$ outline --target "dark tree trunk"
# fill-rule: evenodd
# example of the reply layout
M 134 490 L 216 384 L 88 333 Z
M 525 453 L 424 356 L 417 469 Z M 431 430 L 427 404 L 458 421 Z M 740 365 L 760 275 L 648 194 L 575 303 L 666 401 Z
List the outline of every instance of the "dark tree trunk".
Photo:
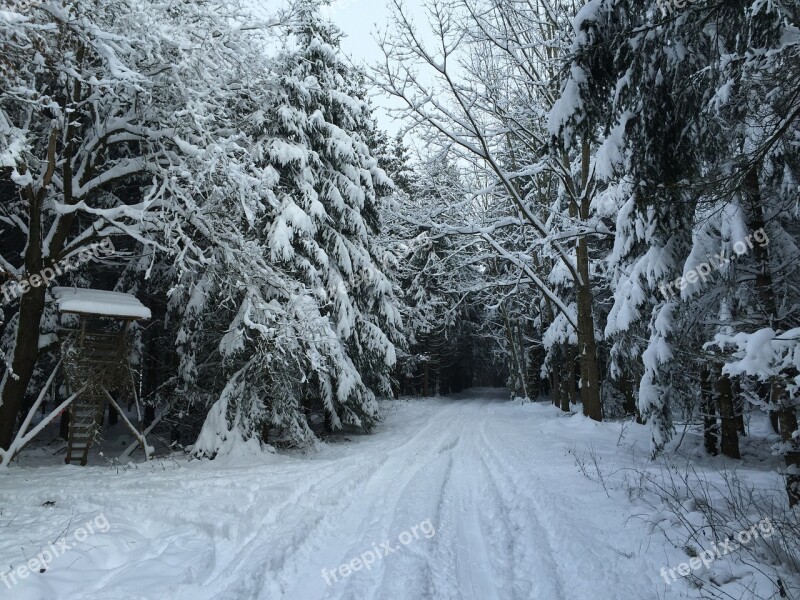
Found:
M 528 396 L 525 389 L 525 378 L 524 371 L 517 348 L 516 339 L 513 326 L 510 321 L 507 310 L 503 308 L 503 314 L 506 339 L 511 357 L 512 380 L 512 393 L 513 397 L 523 396 L 522 397 Z
M 269 444 L 269 434 L 271 425 L 267 420 L 261 424 L 260 429 L 260 433 L 259 437 L 261 442 L 265 444 Z M 178 441 L 180 437 L 177 433 L 175 428 L 172 429 L 171 434 L 172 441 Z
M 625 401 L 624 408 L 626 415 L 636 415 L 638 420 L 639 415 L 632 383 L 627 372 L 623 372 L 620 377 L 618 383 L 620 390 L 624 397 Z
M 739 387 L 737 384 L 734 388 L 734 404 L 736 424 L 739 435 L 743 437 L 747 435 L 744 417 L 744 402 L 743 397 L 739 391 Z
M 109 403 L 108 410 L 108 426 L 112 426 L 116 425 L 119 421 L 119 413 L 116 408 Z
M 580 397 L 583 404 L 583 414 L 596 421 L 602 421 L 602 406 L 600 392 L 600 381 L 597 360 L 597 351 L 594 336 L 594 321 L 592 311 L 592 296 L 588 281 L 589 276 L 588 251 L 586 240 L 582 237 L 578 242 L 578 266 L 580 275 L 584 279 L 584 283 L 576 286 L 578 299 L 579 358 L 581 367 L 581 378 Z
M 67 440 L 69 439 L 70 419 L 70 412 L 69 407 L 63 411 L 60 419 L 59 428 L 59 437 L 62 439 Z
M 769 413 L 769 418 L 771 426 L 775 434 L 780 435 L 780 431 L 779 416 L 777 411 L 771 410 Z
M 36 288 L 30 288 L 28 292 L 22 296 L 14 347 L 11 364 L 14 378 L 7 370 L 0 385 L 0 448 L 8 450 L 13 439 L 17 419 L 23 406 L 26 392 L 32 377 L 39 353 L 38 344 L 41 318 L 44 310 L 45 300 L 45 288 L 41 286 Z
M 564 383 L 565 393 L 561 393 L 561 405 L 560 407 L 563 412 L 570 412 L 570 404 L 577 404 L 576 382 L 575 355 L 574 348 L 568 344 L 566 347 L 566 362 L 567 366 L 566 379 Z
M 590 261 L 587 238 L 583 235 L 577 240 L 576 255 L 576 268 L 581 281 L 576 283 L 579 353 L 578 357 L 581 363 L 581 387 L 580 394 L 584 415 L 596 421 L 602 421 L 602 400 L 600 392 L 600 379 L 597 350 L 594 332 L 593 299 L 590 278 Z M 582 147 L 582 184 L 585 192 L 581 194 L 580 217 L 586 223 L 590 217 L 591 195 L 585 190 L 589 187 L 590 169 L 590 148 L 588 142 L 583 142 Z
M 730 458 L 741 459 L 738 440 L 738 430 L 735 415 L 731 381 L 727 375 L 721 374 L 717 381 L 717 395 L 721 425 L 721 444 L 720 446 L 722 454 Z
M 552 382 L 551 386 L 552 392 L 552 401 L 555 406 L 560 407 L 561 403 L 562 389 L 559 370 L 556 365 L 552 370 Z
M 701 408 L 703 416 L 704 432 L 704 446 L 706 451 L 709 455 L 716 456 L 719 452 L 719 428 L 717 422 L 716 409 L 709 371 L 703 368 L 700 375 L 701 397 Z
M 143 419 L 143 429 L 147 429 L 156 419 L 156 415 L 155 406 L 151 403 L 145 404 Z

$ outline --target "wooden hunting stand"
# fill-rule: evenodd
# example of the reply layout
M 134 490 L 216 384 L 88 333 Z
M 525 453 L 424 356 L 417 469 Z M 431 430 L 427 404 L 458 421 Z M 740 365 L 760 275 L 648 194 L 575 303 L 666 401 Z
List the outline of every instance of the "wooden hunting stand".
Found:
M 68 391 L 77 395 L 69 407 L 70 428 L 65 462 L 69 464 L 77 462 L 82 466 L 86 465 L 89 450 L 101 431 L 106 410 L 109 403 L 116 409 L 149 458 L 152 450 L 147 444 L 144 436 L 127 418 L 112 393 L 136 399 L 138 395 L 138 380 L 128 361 L 128 332 L 133 322 L 151 318 L 151 311 L 130 294 L 78 288 L 55 288 L 51 291 L 59 316 L 63 367 Z M 64 315 L 77 316 L 77 328 L 63 327 Z

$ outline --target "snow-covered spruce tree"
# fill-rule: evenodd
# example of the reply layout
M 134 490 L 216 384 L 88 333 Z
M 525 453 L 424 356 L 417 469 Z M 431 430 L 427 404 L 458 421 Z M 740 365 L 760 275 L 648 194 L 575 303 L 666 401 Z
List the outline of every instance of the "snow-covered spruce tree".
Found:
M 210 383 L 217 397 L 193 451 L 204 457 L 227 451 L 241 441 L 256 444 L 269 438 L 271 428 L 286 443 L 304 443 L 313 435 L 306 415 L 313 412 L 322 415 L 329 430 L 346 425 L 369 428 L 377 417 L 376 392 L 390 394 L 390 374 L 395 362 L 395 343 L 402 342 L 401 319 L 391 283 L 382 271 L 384 250 L 376 244 L 381 200 L 393 187 L 366 143 L 374 125 L 357 76 L 341 59 L 338 30 L 317 18 L 315 2 L 302 2 L 292 31 L 295 48 L 283 50 L 270 66 L 270 93 L 261 106 L 251 106 L 248 118 L 253 154 L 269 179 L 263 202 L 250 201 L 251 210 L 236 208 L 239 219 L 230 225 L 243 242 L 233 243 L 234 236 L 226 236 L 226 245 L 219 249 L 216 263 L 196 280 L 184 286 L 188 303 L 182 350 L 184 375 L 196 393 Z M 203 341 L 207 324 L 228 320 L 227 332 L 215 348 L 212 340 Z M 201 366 L 221 354 L 223 369 L 211 379 Z
M 376 156 L 380 165 L 393 182 L 396 194 L 411 194 L 415 184 L 415 171 L 410 149 L 405 141 L 405 136 L 402 131 L 398 132 L 392 140 L 387 133 L 380 129 L 376 128 L 373 133 L 374 140 L 371 140 L 371 145 L 375 147 Z

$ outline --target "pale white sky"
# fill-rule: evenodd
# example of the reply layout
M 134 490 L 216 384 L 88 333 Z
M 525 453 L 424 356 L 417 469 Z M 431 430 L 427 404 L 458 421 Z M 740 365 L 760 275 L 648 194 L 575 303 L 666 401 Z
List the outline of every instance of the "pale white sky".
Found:
M 389 4 L 391 0 L 335 0 L 331 6 L 323 9 L 323 14 L 332 20 L 348 36 L 343 40 L 342 49 L 356 61 L 371 64 L 381 59 L 382 55 L 373 35 L 379 30 L 386 30 L 390 14 Z M 422 0 L 403 0 L 406 6 L 416 22 L 421 25 L 425 23 L 425 13 L 422 7 Z M 389 119 L 384 110 L 379 110 L 377 116 L 380 125 L 394 135 L 400 128 L 400 124 Z M 378 107 L 386 107 L 392 99 L 375 97 L 372 102 Z
M 335 0 L 330 7 L 325 7 L 322 11 L 323 15 L 333 20 L 347 36 L 343 43 L 344 50 L 356 59 L 371 62 L 380 54 L 372 35 L 378 27 L 385 28 L 387 24 L 390 12 L 388 5 L 391 0 Z

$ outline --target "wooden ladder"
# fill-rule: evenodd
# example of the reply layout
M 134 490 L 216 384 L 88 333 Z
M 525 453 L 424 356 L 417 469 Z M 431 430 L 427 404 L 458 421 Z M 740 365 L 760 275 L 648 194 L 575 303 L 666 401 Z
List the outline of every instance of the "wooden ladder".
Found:
M 105 414 L 106 400 L 102 392 L 93 392 L 85 391 L 74 400 L 70 408 L 70 427 L 67 451 L 65 461 L 68 465 L 77 463 L 84 467 L 87 463 L 89 450 L 99 434 Z

